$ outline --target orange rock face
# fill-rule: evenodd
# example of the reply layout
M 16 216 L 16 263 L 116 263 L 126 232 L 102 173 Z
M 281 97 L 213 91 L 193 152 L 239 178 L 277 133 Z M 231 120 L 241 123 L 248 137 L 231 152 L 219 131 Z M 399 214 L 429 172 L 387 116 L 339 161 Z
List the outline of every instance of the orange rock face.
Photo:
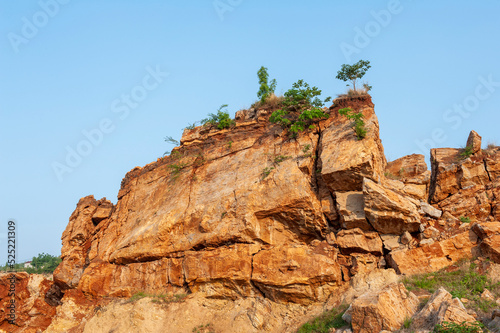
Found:
M 369 98 L 360 98 L 352 106 L 365 114 L 369 135 L 363 140 L 356 140 L 351 121 L 337 114 L 338 107 L 330 109 L 331 117 L 321 122 L 316 128 L 291 140 L 282 128 L 267 121 L 271 113 L 261 109 L 256 114 L 241 112 L 234 128 L 227 130 L 203 127 L 185 131 L 181 146 L 167 158 L 129 172 L 123 181 L 115 207 L 105 199 L 97 201 L 91 196 L 80 200 L 63 235 L 62 263 L 54 274 L 56 283 L 65 290 L 77 288 L 89 296 L 109 296 L 128 297 L 140 291 L 152 293 L 170 292 L 196 292 L 211 298 L 237 298 L 263 294 L 276 301 L 305 303 L 319 300 L 339 286 L 342 279 L 341 269 L 336 259 L 337 247 L 324 241 L 338 220 L 334 191 L 361 189 L 364 176 L 377 180 L 383 173 L 385 159 L 378 134 L 378 123 Z M 381 242 L 379 238 L 376 245 L 369 243 L 368 252 L 381 253 Z M 344 154 L 355 149 L 359 154 Z
M 422 155 L 408 155 L 387 165 L 378 131 L 379 126 L 370 97 L 339 98 L 328 111 L 331 117 L 320 121 L 296 137 L 291 137 L 287 130 L 269 121 L 272 111 L 267 109 L 239 111 L 233 128 L 221 130 L 209 125 L 185 131 L 179 146 L 170 155 L 146 166 L 133 168 L 123 179 L 116 204 L 89 196 L 80 200 L 62 237 L 62 262 L 54 273 L 54 282 L 66 293 L 47 332 L 83 332 L 86 320 L 94 322 L 91 327 L 109 327 L 92 313 L 105 299 L 129 297 L 140 292 L 148 294 L 195 294 L 197 298 L 210 301 L 210 306 L 222 300 L 238 302 L 251 299 L 266 309 L 285 304 L 297 314 L 312 303 L 337 301 L 349 282 L 378 269 L 392 267 L 400 274 L 413 274 L 438 270 L 462 258 L 482 254 L 500 263 L 499 226 L 484 222 L 499 220 L 500 213 L 500 153 L 498 149 L 478 150 L 478 136 L 472 136 L 473 154 L 468 157 L 462 156 L 463 150 L 447 148 L 433 149 L 431 153 L 432 173 L 428 170 Z M 368 301 L 359 318 L 370 318 L 374 330 L 398 328 L 403 311 L 392 315 L 381 310 L 385 304 L 378 295 L 377 302 Z M 357 139 L 350 120 L 337 112 L 344 107 L 363 113 L 368 136 L 361 140 Z M 266 331 L 265 316 L 254 311 L 247 313 L 257 331 Z M 286 319 L 278 320 L 272 327 L 285 327 Z M 373 315 L 391 317 L 381 323 Z M 407 304 L 413 310 L 413 301 L 405 300 Z M 479 222 L 472 226 L 462 221 Z M 174 310 L 182 314 L 181 305 Z M 195 305 L 205 307 L 205 301 Z M 368 330 L 360 326 L 355 331 Z

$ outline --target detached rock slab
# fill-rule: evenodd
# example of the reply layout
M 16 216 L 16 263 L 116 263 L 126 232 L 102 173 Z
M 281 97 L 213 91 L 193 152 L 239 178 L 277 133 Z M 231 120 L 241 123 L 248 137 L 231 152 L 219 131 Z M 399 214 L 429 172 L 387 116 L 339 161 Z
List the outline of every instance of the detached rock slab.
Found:
M 351 316 L 353 333 L 366 333 L 379 332 L 383 330 L 394 331 L 401 328 L 406 318 L 411 318 L 416 311 L 419 303 L 417 296 L 407 290 L 402 283 L 393 283 L 378 292 L 364 294 L 352 303 L 352 311 Z
M 358 228 L 347 230 L 341 230 L 337 235 L 337 245 L 341 248 L 343 253 L 348 254 L 355 252 L 362 253 L 370 253 L 376 255 L 382 255 L 383 251 L 383 243 L 378 233 L 376 232 L 364 232 Z
M 401 234 L 406 231 L 414 232 L 419 229 L 420 221 L 420 216 L 418 212 L 418 208 L 413 202 L 391 190 L 384 187 L 366 178 L 363 183 L 363 191 L 365 199 L 365 214 L 367 218 L 376 231 L 385 234 Z

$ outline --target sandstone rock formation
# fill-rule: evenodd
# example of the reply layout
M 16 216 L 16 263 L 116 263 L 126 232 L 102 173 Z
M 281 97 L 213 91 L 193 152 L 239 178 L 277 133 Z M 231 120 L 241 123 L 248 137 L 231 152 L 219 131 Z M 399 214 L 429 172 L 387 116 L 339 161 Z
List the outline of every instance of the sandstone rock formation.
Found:
M 293 332 L 310 317 L 343 302 L 354 302 L 351 315 L 355 333 L 398 329 L 403 321 L 416 311 L 415 297 L 398 284 L 396 274 L 411 274 L 435 271 L 466 257 L 483 255 L 500 264 L 500 179 L 500 149 L 480 150 L 480 136 L 471 133 L 471 156 L 462 156 L 463 150 L 447 148 L 432 149 L 430 172 L 422 155 L 409 155 L 387 164 L 378 131 L 379 125 L 369 96 L 338 98 L 327 112 L 330 116 L 294 138 L 279 125 L 269 122 L 271 109 L 254 109 L 238 111 L 234 127 L 222 130 L 210 125 L 185 130 L 180 145 L 170 155 L 145 166 L 133 168 L 123 179 L 116 204 L 89 196 L 80 200 L 62 236 L 61 263 L 54 273 L 53 294 L 64 293 L 52 299 L 50 321 L 44 322 L 47 332 L 128 332 L 155 331 L 166 326 L 169 332 L 192 331 L 213 317 L 216 332 Z M 344 106 L 363 113 L 367 131 L 366 139 L 358 140 L 349 120 L 337 112 Z M 176 295 L 185 301 L 169 303 L 165 311 L 150 299 L 128 303 L 128 298 L 137 293 L 149 295 Z M 451 300 L 440 317 L 451 318 L 459 304 Z M 117 316 L 125 319 L 117 323 Z

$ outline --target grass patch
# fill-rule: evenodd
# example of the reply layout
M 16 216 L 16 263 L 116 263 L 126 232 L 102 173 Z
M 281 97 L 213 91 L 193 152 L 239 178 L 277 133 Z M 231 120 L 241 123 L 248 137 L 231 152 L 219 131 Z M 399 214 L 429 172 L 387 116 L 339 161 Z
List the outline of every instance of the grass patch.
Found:
M 461 152 L 460 153 L 460 157 L 461 155 L 462 159 L 466 159 L 470 157 L 473 153 L 472 146 L 468 146 L 464 148 L 463 148 Z
M 490 311 L 496 306 L 495 302 L 481 299 L 481 294 L 486 289 L 493 293 L 496 298 L 500 297 L 500 283 L 494 283 L 485 275 L 480 273 L 476 264 L 468 260 L 465 260 L 456 264 L 455 270 L 450 271 L 449 267 L 436 272 L 416 275 L 405 278 L 403 281 L 408 290 L 424 289 L 433 294 L 439 287 L 444 287 L 454 297 L 465 298 L 470 301 L 464 304 L 468 308 L 485 313 Z
M 348 305 L 342 305 L 329 311 L 325 312 L 316 318 L 301 326 L 297 332 L 298 333 L 328 333 L 331 328 L 340 328 L 349 325 L 342 318 L 343 313 L 347 310 Z
M 472 323 L 464 322 L 459 324 L 445 321 L 441 324 L 436 325 L 433 332 L 440 333 L 476 333 L 483 332 L 484 325 L 480 322 L 477 321 Z
M 161 304 L 166 304 L 180 302 L 184 300 L 187 296 L 187 294 L 176 294 L 172 295 L 158 294 L 151 294 L 143 292 L 138 292 L 131 296 L 127 302 L 127 303 L 134 302 L 143 298 L 152 298 L 152 302 L 154 303 Z
M 207 323 L 209 324 L 200 325 L 192 329 L 192 333 L 215 333 L 215 331 L 211 323 Z

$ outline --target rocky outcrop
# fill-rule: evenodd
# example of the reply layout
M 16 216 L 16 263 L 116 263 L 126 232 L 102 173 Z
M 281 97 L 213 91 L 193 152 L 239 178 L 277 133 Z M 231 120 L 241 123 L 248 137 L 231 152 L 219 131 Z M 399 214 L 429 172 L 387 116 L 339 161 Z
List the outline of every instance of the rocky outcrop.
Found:
M 332 107 L 324 110 L 329 116 L 295 137 L 279 125 L 270 123 L 271 109 L 239 110 L 233 127 L 221 130 L 211 125 L 185 130 L 180 145 L 170 155 L 145 166 L 133 168 L 123 179 L 116 204 L 89 196 L 80 200 L 63 235 L 62 262 L 54 273 L 54 283 L 65 293 L 47 332 L 125 331 L 127 326 L 112 320 L 115 313 L 125 318 L 132 331 L 151 330 L 166 324 L 171 332 L 191 331 L 208 318 L 216 318 L 215 328 L 223 332 L 283 332 L 304 322 L 308 316 L 342 301 L 349 301 L 366 291 L 371 293 L 355 299 L 352 310 L 353 329 L 357 332 L 399 329 L 403 320 L 415 312 L 414 297 L 397 284 L 380 291 L 390 282 L 395 282 L 397 274 L 412 274 L 438 270 L 463 258 L 481 254 L 500 263 L 499 236 L 496 224 L 484 223 L 500 218 L 500 165 L 500 150 L 477 151 L 478 137 L 471 135 L 472 155 L 464 159 L 459 149 L 436 149 L 431 152 L 432 176 L 422 155 L 410 155 L 387 164 L 378 132 L 378 121 L 369 96 L 337 99 Z M 147 301 L 133 303 L 107 300 L 128 298 L 138 293 L 153 295 L 188 295 L 185 302 L 172 302 L 167 315 Z M 367 131 L 366 139 L 357 139 L 350 120 L 337 112 L 345 106 L 363 114 Z M 139 318 L 140 311 L 151 311 L 151 316 Z M 191 322 L 186 320 L 186 313 L 196 313 Z
M 336 112 L 332 112 L 331 122 L 322 132 L 321 142 L 319 152 L 319 165 L 322 178 L 332 192 L 341 191 L 361 191 L 363 187 L 363 179 L 368 178 L 377 182 L 383 177 L 386 161 L 379 135 L 379 126 L 377 118 L 373 110 L 373 104 L 367 103 L 361 98 L 360 100 L 338 99 L 332 111 L 338 110 L 342 107 L 349 107 L 355 111 L 363 114 L 367 135 L 363 140 L 358 140 L 352 128 L 352 123 Z

